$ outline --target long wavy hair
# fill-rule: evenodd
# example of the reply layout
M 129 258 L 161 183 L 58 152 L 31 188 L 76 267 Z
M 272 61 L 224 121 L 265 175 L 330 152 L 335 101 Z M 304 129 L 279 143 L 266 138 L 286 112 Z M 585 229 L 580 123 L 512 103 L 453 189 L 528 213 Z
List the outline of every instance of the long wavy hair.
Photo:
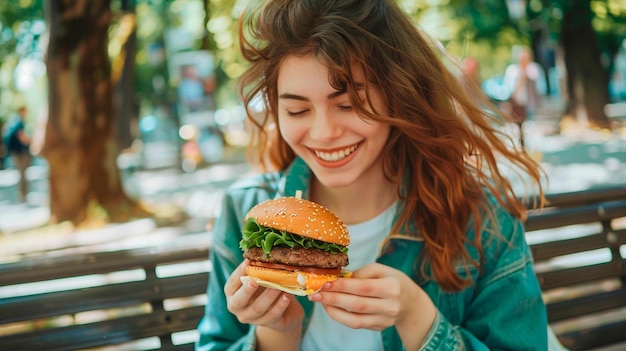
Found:
M 526 207 L 516 196 L 511 184 L 498 165 L 504 163 L 526 177 L 539 189 L 539 199 L 544 199 L 540 181 L 543 174 L 535 161 L 511 145 L 511 139 L 497 128 L 501 114 L 484 98 L 470 93 L 442 48 L 420 31 L 393 0 L 264 0 L 245 11 L 239 22 L 240 50 L 250 65 L 238 82 L 240 94 L 253 127 L 252 162 L 266 170 L 281 170 L 291 164 L 296 155 L 279 134 L 277 111 L 277 81 L 279 68 L 285 57 L 312 55 L 329 67 L 329 83 L 338 90 L 346 90 L 353 107 L 360 117 L 391 125 L 390 137 L 383 151 L 385 177 L 399 185 L 399 196 L 403 203 L 403 212 L 391 233 L 403 232 L 423 238 L 425 245 L 420 268 L 447 291 L 457 291 L 472 283 L 469 277 L 456 272 L 459 265 L 469 271 L 471 265 L 480 268 L 482 257 L 481 233 L 486 220 L 496 224 L 495 216 L 486 196 L 487 191 L 509 212 L 519 219 L 525 219 Z M 365 92 L 370 84 L 378 87 L 389 110 L 386 114 L 362 106 L 358 94 L 358 87 L 351 74 L 356 64 L 366 73 Z M 466 248 L 468 223 L 472 223 L 476 234 L 473 243 L 480 254 L 481 260 L 473 260 Z M 262 102 L 265 108 L 260 114 L 252 105 Z

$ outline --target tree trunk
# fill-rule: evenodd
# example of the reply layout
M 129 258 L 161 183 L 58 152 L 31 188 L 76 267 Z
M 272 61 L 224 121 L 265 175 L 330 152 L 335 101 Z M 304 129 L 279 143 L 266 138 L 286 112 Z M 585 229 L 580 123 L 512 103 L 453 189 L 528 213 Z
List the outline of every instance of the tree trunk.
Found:
M 111 68 L 107 51 L 109 23 L 111 19 L 110 0 L 71 0 L 67 1 L 46 1 L 50 35 L 46 63 L 48 71 L 49 89 L 49 114 L 43 153 L 49 164 L 51 222 L 69 221 L 76 225 L 86 224 L 91 220 L 124 221 L 136 216 L 146 214 L 124 192 L 116 165 L 117 145 L 114 135 L 114 119 L 111 74 Z
M 203 0 L 204 15 L 203 26 L 203 32 L 204 34 L 202 38 L 200 50 L 209 50 L 213 54 L 215 46 L 214 40 L 212 34 L 207 30 L 208 24 L 210 20 L 212 15 L 211 10 L 211 0 Z
M 118 39 L 123 43 L 120 54 L 116 59 L 113 76 L 114 90 L 114 105 L 116 109 L 117 122 L 116 123 L 116 139 L 120 149 L 125 149 L 130 147 L 133 140 L 138 134 L 138 130 L 131 130 L 131 125 L 137 125 L 139 108 L 135 94 L 135 58 L 137 48 L 135 2 L 134 0 L 122 0 L 121 9 L 123 12 L 120 19 L 120 29 L 118 35 Z
M 580 121 L 585 119 L 591 127 L 610 128 L 610 122 L 604 111 L 604 106 L 609 102 L 608 85 L 608 74 L 602 64 L 600 48 L 591 24 L 592 15 L 590 5 L 590 0 L 570 0 L 564 11 L 561 32 L 561 42 L 564 52 L 565 67 L 567 72 L 567 89 L 568 99 L 566 112 Z

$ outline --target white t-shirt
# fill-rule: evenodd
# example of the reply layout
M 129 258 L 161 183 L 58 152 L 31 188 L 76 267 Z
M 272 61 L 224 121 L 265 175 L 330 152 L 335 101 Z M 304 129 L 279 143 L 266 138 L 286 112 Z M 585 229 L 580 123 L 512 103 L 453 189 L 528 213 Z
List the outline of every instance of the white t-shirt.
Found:
M 353 329 L 333 320 L 328 316 L 320 303 L 315 303 L 310 324 L 304 336 L 301 347 L 303 351 L 340 350 L 345 351 L 352 350 L 359 351 L 382 350 L 382 338 L 380 332 L 366 329 Z M 375 261 L 377 256 L 379 247 L 390 232 L 395 214 L 396 205 L 395 203 L 386 210 L 374 218 L 362 223 L 347 226 L 350 234 L 350 244 L 348 253 L 349 261 L 348 270 L 355 270 Z

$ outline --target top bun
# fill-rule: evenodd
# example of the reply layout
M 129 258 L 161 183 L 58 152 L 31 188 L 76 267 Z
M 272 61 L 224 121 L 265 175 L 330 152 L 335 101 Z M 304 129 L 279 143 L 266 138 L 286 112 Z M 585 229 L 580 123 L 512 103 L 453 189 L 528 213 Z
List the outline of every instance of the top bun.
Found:
M 251 218 L 255 218 L 259 225 L 266 227 L 284 231 L 330 243 L 346 246 L 350 244 L 350 239 L 347 227 L 335 214 L 326 208 L 320 205 L 308 200 L 291 197 L 284 197 L 280 198 L 267 200 L 256 205 L 246 215 L 245 220 Z

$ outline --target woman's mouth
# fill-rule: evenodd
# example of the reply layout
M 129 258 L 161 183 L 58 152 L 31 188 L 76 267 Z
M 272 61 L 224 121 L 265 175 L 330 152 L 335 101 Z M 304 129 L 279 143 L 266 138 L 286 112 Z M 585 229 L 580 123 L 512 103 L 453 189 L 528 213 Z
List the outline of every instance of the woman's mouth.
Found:
M 330 151 L 312 150 L 319 159 L 328 162 L 338 162 L 346 158 L 356 151 L 360 145 L 360 143 L 359 143 L 343 148 Z

